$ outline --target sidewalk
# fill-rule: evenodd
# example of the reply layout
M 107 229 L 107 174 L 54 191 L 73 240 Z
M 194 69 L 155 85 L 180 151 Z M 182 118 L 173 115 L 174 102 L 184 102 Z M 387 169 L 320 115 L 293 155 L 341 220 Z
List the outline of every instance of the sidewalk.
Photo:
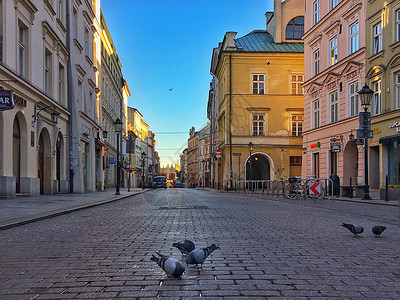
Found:
M 115 195 L 115 188 L 102 191 L 78 194 L 77 193 L 65 194 L 42 195 L 34 197 L 19 197 L 12 199 L 0 199 L 0 230 L 2 230 L 52 217 L 95 206 L 115 201 L 148 191 L 150 189 L 131 188 L 129 193 L 126 188 L 120 188 L 120 195 Z

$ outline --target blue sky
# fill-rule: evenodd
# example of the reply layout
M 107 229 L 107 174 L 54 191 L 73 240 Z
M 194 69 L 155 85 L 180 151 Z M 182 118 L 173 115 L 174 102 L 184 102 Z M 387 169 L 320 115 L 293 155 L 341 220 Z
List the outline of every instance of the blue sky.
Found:
M 238 31 L 237 38 L 257 29 L 265 29 L 265 11 L 273 11 L 273 0 L 101 0 L 101 7 L 122 64 L 122 72 L 132 94 L 127 105 L 138 109 L 142 113 L 144 121 L 149 124 L 149 129 L 156 134 L 156 149 L 160 155 L 162 165 L 178 163 L 179 156 L 186 147 L 190 129 L 192 125 L 198 130 L 207 124 L 206 110 L 208 98 L 209 84 L 211 80 L 210 68 L 212 49 L 218 46 L 227 31 Z

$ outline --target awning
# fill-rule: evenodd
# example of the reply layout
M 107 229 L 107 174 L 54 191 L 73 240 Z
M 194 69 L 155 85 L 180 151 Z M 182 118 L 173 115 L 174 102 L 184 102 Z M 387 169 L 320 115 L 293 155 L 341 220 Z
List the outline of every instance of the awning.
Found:
M 380 138 L 379 141 L 379 143 L 387 143 L 395 141 L 400 141 L 400 134 L 396 135 L 390 136 Z
M 95 140 L 97 144 L 103 147 L 105 147 L 105 144 L 98 139 L 96 138 Z

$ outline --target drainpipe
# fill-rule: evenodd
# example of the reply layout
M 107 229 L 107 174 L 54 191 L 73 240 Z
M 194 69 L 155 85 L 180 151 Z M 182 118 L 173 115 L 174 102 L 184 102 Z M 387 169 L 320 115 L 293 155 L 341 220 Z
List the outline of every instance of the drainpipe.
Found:
M 67 48 L 69 53 L 67 73 L 68 81 L 67 95 L 68 101 L 68 109 L 70 113 L 68 122 L 69 128 L 69 179 L 70 193 L 74 192 L 73 182 L 74 174 L 72 163 L 73 163 L 73 141 L 72 118 L 72 105 L 73 95 L 72 82 L 73 84 L 72 75 L 71 49 L 71 40 L 70 42 L 71 35 L 70 6 L 71 5 L 70 0 L 66 0 L 66 8 L 67 30 Z
M 232 53 L 230 53 L 229 68 L 230 73 L 229 76 L 230 85 L 229 86 L 229 141 L 230 161 L 230 187 L 232 187 L 233 177 L 232 158 L 232 132 L 231 127 L 232 107 Z

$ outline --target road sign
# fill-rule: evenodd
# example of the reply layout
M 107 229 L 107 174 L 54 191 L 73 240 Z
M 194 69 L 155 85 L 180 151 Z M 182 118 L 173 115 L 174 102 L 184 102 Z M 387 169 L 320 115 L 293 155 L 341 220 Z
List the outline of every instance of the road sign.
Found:
M 109 158 L 109 163 L 112 164 L 116 164 L 116 158 Z
M 221 157 L 221 152 L 220 151 L 216 151 L 216 157 L 219 158 Z
M 331 152 L 340 152 L 341 150 L 341 143 L 339 142 L 331 142 Z
M 372 139 L 373 137 L 373 130 L 359 130 L 361 129 L 357 130 L 357 138 L 360 139 L 366 139 L 364 138 Z
M 370 130 L 371 128 L 371 113 L 369 112 L 360 112 L 359 117 L 359 129 L 362 130 Z
M 321 194 L 321 184 L 320 182 L 316 182 L 310 186 L 309 189 L 309 194 L 313 195 L 317 195 Z

